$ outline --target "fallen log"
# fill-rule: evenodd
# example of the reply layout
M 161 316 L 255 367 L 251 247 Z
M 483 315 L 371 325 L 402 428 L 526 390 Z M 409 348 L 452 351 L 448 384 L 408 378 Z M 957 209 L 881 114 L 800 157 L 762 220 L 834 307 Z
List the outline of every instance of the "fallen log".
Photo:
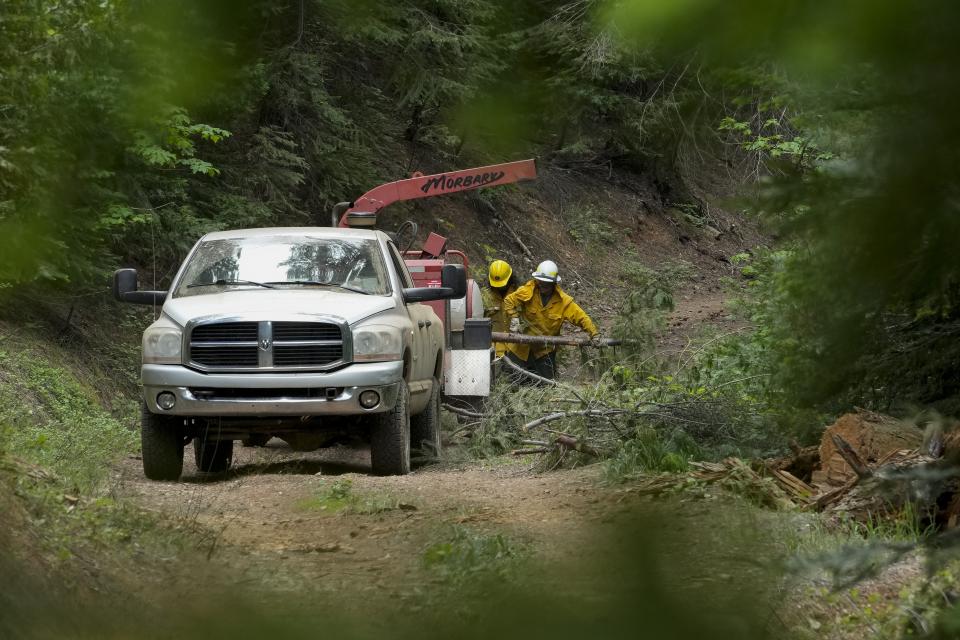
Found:
M 872 476 L 872 472 L 860 458 L 856 451 L 843 438 L 833 433 L 831 437 L 838 452 L 845 461 L 853 470 L 859 479 L 867 478 Z
M 956 527 L 960 518 L 960 493 L 956 493 L 952 497 L 946 508 L 944 510 L 942 518 L 944 528 L 948 530 L 956 528 Z
M 606 417 L 614 415 L 621 415 L 629 413 L 640 413 L 626 409 L 587 409 L 574 411 L 558 412 L 541 417 L 527 423 L 523 426 L 523 430 L 527 431 L 545 424 L 568 417 L 576 416 L 597 417 Z
M 817 507 L 826 512 L 835 514 L 845 519 L 851 518 L 864 523 L 883 517 L 892 516 L 901 512 L 905 505 L 909 502 L 922 511 L 929 509 L 936 510 L 940 490 L 931 491 L 932 485 L 920 490 L 911 475 L 919 476 L 928 474 L 934 459 L 915 450 L 904 449 L 889 453 L 879 464 L 867 468 L 871 475 L 851 478 L 844 486 L 828 492 L 816 500 Z M 921 473 L 904 473 L 914 469 Z
M 859 410 L 855 413 L 849 413 L 842 416 L 824 431 L 819 448 L 820 468 L 813 472 L 810 483 L 826 494 L 835 488 L 845 486 L 853 477 L 861 477 L 849 462 L 849 449 L 853 450 L 864 466 L 876 468 L 891 451 L 919 448 L 921 444 L 922 432 L 915 426 L 871 411 Z M 850 446 L 844 453 L 834 439 L 835 434 Z
M 583 442 L 569 436 L 562 435 L 557 437 L 555 442 L 562 447 L 590 455 L 594 457 L 601 457 L 601 454 L 594 448 L 586 443 Z
M 727 465 L 719 463 L 704 461 L 700 461 L 696 462 L 690 462 L 689 465 L 695 469 L 712 473 L 724 472 L 728 470 Z
M 520 444 L 537 447 L 546 447 L 551 446 L 549 442 L 537 440 L 521 440 Z
M 844 485 L 831 490 L 825 493 L 819 494 L 816 498 L 814 505 L 817 510 L 823 511 L 839 500 L 854 487 L 858 479 L 854 478 Z
M 478 418 L 482 419 L 488 417 L 488 414 L 480 413 L 457 407 L 451 405 L 444 402 L 441 406 L 448 411 L 465 417 Z
M 493 342 L 499 342 L 519 344 L 561 346 L 595 346 L 589 338 L 580 338 L 572 336 L 545 336 L 515 333 L 497 332 L 492 332 L 491 337 Z M 623 340 L 603 338 L 599 342 L 599 346 L 617 346 L 623 344 Z
M 781 488 L 783 489 L 794 498 L 809 503 L 817 493 L 816 489 L 793 475 L 789 472 L 784 470 L 776 470 L 772 472 L 772 476 Z

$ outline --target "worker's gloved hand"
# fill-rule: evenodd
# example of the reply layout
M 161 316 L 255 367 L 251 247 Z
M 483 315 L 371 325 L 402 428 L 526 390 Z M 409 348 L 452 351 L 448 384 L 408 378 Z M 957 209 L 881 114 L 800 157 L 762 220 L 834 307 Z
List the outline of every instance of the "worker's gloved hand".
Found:
M 591 346 L 598 348 L 603 346 L 603 338 L 601 334 L 597 333 L 590 337 L 590 342 Z
M 509 330 L 510 333 L 520 333 L 520 321 L 519 317 L 514 317 L 510 319 Z

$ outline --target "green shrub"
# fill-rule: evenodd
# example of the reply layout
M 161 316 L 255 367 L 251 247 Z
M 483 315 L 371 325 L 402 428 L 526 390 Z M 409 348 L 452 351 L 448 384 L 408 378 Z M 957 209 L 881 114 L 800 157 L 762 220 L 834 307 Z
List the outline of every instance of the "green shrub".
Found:
M 400 509 L 400 500 L 392 495 L 367 492 L 358 493 L 354 491 L 352 479 L 342 478 L 337 480 L 314 495 L 298 502 L 297 507 L 303 510 L 322 511 L 329 514 L 342 513 L 365 515 L 374 514 Z
M 104 411 L 92 390 L 87 388 L 67 369 L 55 366 L 46 359 L 26 352 L 16 354 L 0 353 L 0 425 L 6 425 L 6 448 L 8 452 L 44 466 L 81 490 L 94 490 L 109 475 L 111 462 L 137 451 L 139 439 L 130 422 L 126 424 Z
M 456 584 L 465 584 L 479 579 L 508 578 L 512 575 L 518 561 L 522 556 L 522 550 L 508 538 L 500 534 L 485 533 L 466 527 L 458 525 L 453 527 L 445 540 L 430 545 L 423 551 L 422 560 L 424 567 L 438 574 L 443 580 Z
M 628 354 L 649 354 L 653 349 L 657 337 L 665 326 L 667 316 L 674 308 L 674 290 L 694 277 L 695 270 L 690 263 L 683 261 L 666 262 L 655 269 L 645 266 L 635 260 L 627 259 L 624 264 L 620 277 L 629 288 L 629 292 L 619 311 L 611 333 L 614 338 L 625 340 L 627 344 L 621 349 Z
M 621 234 L 593 207 L 581 208 L 577 207 L 569 223 L 569 231 L 572 237 L 581 243 L 597 246 L 610 246 L 617 243 Z
M 704 459 L 703 449 L 689 436 L 681 431 L 662 433 L 650 428 L 638 430 L 635 436 L 621 445 L 609 460 L 604 463 L 604 476 L 607 482 L 621 482 L 637 478 L 642 475 L 666 472 L 678 473 L 688 470 L 688 463 L 693 460 Z

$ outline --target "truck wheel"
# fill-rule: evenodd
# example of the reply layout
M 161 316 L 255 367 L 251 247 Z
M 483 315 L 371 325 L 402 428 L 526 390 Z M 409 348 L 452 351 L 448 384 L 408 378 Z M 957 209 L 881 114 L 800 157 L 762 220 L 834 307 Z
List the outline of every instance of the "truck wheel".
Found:
M 410 427 L 411 439 L 411 446 L 432 457 L 440 458 L 441 452 L 440 382 L 434 377 L 430 399 L 427 406 L 421 414 L 411 417 Z
M 377 475 L 404 475 L 410 472 L 410 438 L 409 391 L 405 381 L 401 381 L 397 400 L 393 409 L 375 416 L 371 436 L 371 452 L 372 472 Z
M 152 414 L 144 403 L 142 407 L 141 432 L 143 472 L 148 479 L 159 481 L 176 481 L 182 473 L 183 461 L 183 435 L 181 427 L 182 421 L 176 417 Z
M 197 469 L 202 472 L 209 473 L 222 473 L 231 467 L 234 441 L 230 440 L 210 440 L 197 437 L 194 441 L 194 452 Z

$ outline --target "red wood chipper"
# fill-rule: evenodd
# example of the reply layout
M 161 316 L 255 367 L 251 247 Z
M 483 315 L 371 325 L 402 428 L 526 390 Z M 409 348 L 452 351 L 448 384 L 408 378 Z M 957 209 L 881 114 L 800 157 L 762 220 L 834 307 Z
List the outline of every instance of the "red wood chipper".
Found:
M 490 354 L 491 338 L 489 321 L 485 319 L 479 284 L 470 279 L 465 298 L 454 300 L 429 302 L 444 324 L 446 336 L 443 388 L 447 401 L 462 400 L 458 404 L 473 404 L 472 400 L 488 396 L 490 387 Z M 343 227 L 376 227 L 378 211 L 395 202 L 425 198 L 532 180 L 537 177 L 535 161 L 531 159 L 431 175 L 415 174 L 410 178 L 379 185 L 352 202 L 338 203 L 333 210 L 333 225 Z M 466 253 L 447 247 L 447 238 L 431 232 L 420 249 L 410 249 L 416 238 L 416 225 L 408 222 L 402 225 L 395 236 L 399 242 L 407 231 L 411 236 L 407 246 L 399 246 L 416 287 L 439 287 L 442 267 L 451 261 L 469 267 Z

